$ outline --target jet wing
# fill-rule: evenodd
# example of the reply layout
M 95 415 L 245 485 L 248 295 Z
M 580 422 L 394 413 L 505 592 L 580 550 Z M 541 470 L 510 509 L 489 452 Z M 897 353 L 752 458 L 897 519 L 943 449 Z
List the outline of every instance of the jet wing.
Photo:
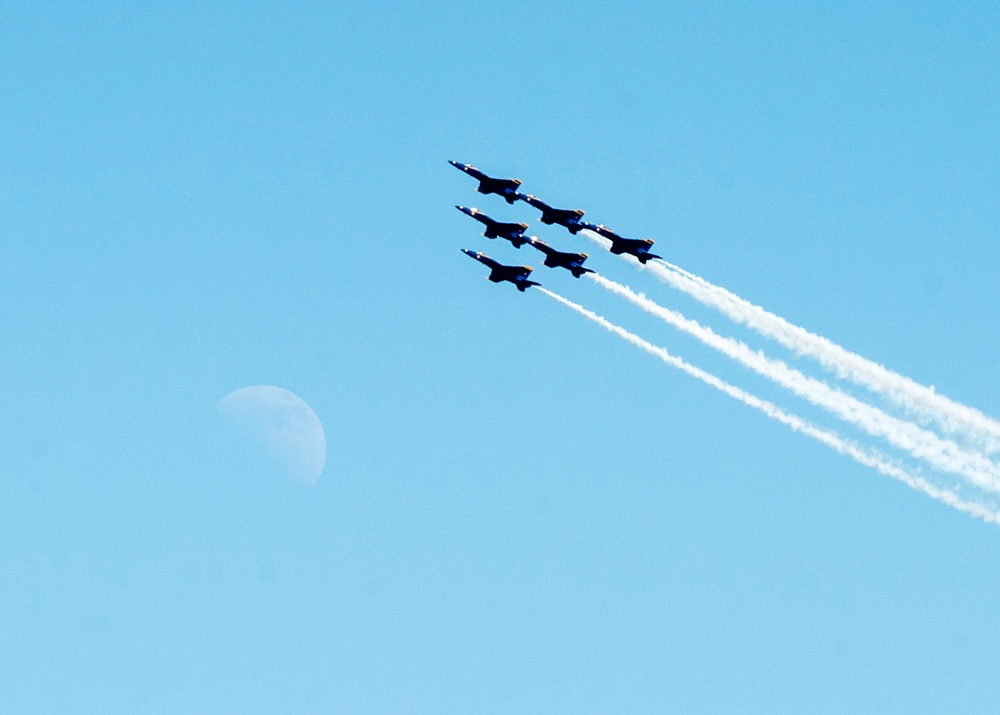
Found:
M 517 223 L 498 223 L 497 225 L 499 230 L 503 231 L 512 235 L 523 235 L 524 231 L 528 228 L 527 224 Z
M 521 184 L 521 180 L 511 179 L 489 179 L 489 182 L 498 190 L 502 192 L 510 192 L 515 193 Z
M 526 279 L 531 273 L 533 269 L 527 266 L 508 266 L 498 265 L 493 268 L 489 277 L 489 281 L 496 282 L 506 281 L 517 282 Z

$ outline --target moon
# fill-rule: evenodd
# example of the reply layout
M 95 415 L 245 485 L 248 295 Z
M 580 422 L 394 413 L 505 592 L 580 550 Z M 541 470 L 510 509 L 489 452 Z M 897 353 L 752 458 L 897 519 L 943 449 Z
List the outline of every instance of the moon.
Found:
M 320 479 L 326 460 L 326 439 L 322 424 L 315 412 L 302 398 L 283 388 L 267 385 L 255 385 L 239 389 L 222 398 L 216 405 L 218 412 L 233 423 L 252 441 L 264 446 L 271 459 L 288 475 L 309 486 L 314 486 Z

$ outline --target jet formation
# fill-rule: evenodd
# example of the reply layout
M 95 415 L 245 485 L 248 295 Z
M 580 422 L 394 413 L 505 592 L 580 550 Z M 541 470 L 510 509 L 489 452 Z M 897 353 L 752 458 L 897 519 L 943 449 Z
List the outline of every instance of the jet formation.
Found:
M 625 238 L 602 224 L 593 224 L 582 220 L 585 211 L 574 209 L 555 208 L 531 194 L 519 193 L 521 180 L 490 177 L 476 167 L 455 161 L 449 163 L 478 181 L 477 191 L 483 195 L 496 194 L 512 205 L 519 200 L 541 211 L 540 221 L 544 224 L 564 226 L 573 236 L 586 229 L 612 242 L 609 251 L 616 255 L 629 254 L 644 264 L 649 260 L 662 258 L 649 252 L 654 240 Z M 503 222 L 493 219 L 477 209 L 459 205 L 455 207 L 485 226 L 484 236 L 490 239 L 503 238 L 518 249 L 527 243 L 545 255 L 544 266 L 565 268 L 577 278 L 594 271 L 583 266 L 589 254 L 558 251 L 534 236 L 525 236 L 528 224 Z M 528 287 L 540 284 L 527 278 L 533 270 L 530 266 L 506 266 L 480 252 L 462 249 L 464 253 L 492 269 L 488 278 L 492 282 L 511 282 L 523 293 Z

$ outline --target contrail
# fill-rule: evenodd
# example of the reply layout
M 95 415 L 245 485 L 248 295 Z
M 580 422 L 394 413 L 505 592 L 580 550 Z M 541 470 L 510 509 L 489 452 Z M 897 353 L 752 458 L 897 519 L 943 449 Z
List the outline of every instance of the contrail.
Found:
M 773 339 L 798 354 L 813 358 L 838 377 L 852 382 L 883 396 L 909 414 L 927 423 L 934 423 L 947 433 L 960 437 L 988 453 L 1000 452 L 1000 422 L 971 407 L 956 402 L 935 392 L 934 388 L 922 385 L 881 365 L 849 351 L 833 342 L 793 324 L 696 275 L 666 261 L 652 261 L 642 264 L 632 258 L 632 262 L 707 306 L 715 308 L 737 322 L 746 325 L 760 334 Z M 588 237 L 605 247 L 604 239 L 594 232 L 584 230 Z
M 988 453 L 1000 452 L 1000 423 L 974 408 L 956 402 L 936 392 L 934 388 L 922 385 L 881 365 L 849 351 L 827 339 L 810 332 L 672 264 L 651 262 L 646 267 L 656 276 L 705 304 L 718 309 L 736 321 L 742 323 L 799 354 L 814 358 L 825 368 L 839 377 L 850 381 L 883 396 L 916 418 L 935 424 L 948 434 L 958 436 Z
M 919 476 L 911 474 L 874 452 L 867 451 L 849 442 L 833 432 L 817 427 L 793 414 L 787 412 L 770 402 L 757 397 L 669 353 L 665 348 L 654 345 L 582 306 L 544 288 L 538 287 L 539 291 L 568 307 L 630 343 L 670 365 L 800 433 L 808 436 L 863 465 L 875 469 L 883 475 L 899 480 L 914 489 L 920 491 L 945 504 L 990 523 L 1000 524 L 1000 513 L 983 505 L 965 500 L 952 491 L 936 486 Z
M 675 311 L 663 307 L 641 294 L 595 273 L 588 273 L 588 277 L 606 289 L 625 298 L 638 307 L 677 328 L 818 406 L 855 425 L 871 435 L 880 437 L 940 470 L 963 475 L 982 488 L 1000 492 L 1000 471 L 994 463 L 980 454 L 967 452 L 958 445 L 916 425 L 889 415 L 880 409 L 808 376 L 780 361 L 753 350 L 740 341 L 722 336 Z

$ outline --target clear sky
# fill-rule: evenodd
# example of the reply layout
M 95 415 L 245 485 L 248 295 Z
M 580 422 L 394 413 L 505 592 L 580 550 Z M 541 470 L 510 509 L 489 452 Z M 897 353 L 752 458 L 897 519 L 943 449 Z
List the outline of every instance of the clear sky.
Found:
M 992 415 L 1000 416 L 1000 250 L 1000 9 L 996 3 L 538 3 L 471 3 L 5 3 L 0 13 L 0 363 L 3 376 L 0 455 L 0 711 L 32 713 L 322 712 L 993 713 L 1000 694 L 1000 528 L 974 520 L 809 441 L 615 338 L 537 292 L 490 284 L 459 247 L 536 267 L 534 278 L 685 358 L 830 427 L 837 423 L 588 282 L 540 266 L 537 253 L 486 239 L 453 205 L 473 205 L 500 219 L 530 221 L 533 234 L 562 249 L 588 250 L 591 266 L 731 335 L 750 334 L 560 228 L 538 225 L 534 209 L 479 195 L 448 158 L 523 180 L 525 190 L 633 236 L 651 236 L 663 257 L 810 329 Z M 312 406 L 327 432 L 327 468 L 312 489 L 249 462 L 222 435 L 214 404 L 235 389 L 261 383 L 293 391 Z

